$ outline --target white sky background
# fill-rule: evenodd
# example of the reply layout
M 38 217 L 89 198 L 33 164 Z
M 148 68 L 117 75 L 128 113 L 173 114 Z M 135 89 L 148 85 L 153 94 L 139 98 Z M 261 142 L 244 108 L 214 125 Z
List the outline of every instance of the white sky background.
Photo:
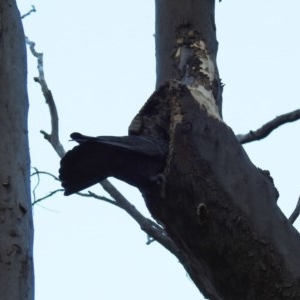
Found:
M 25 34 L 37 44 L 37 50 L 44 52 L 45 73 L 48 84 L 54 95 L 60 118 L 60 139 L 67 150 L 75 145 L 68 141 L 70 132 L 77 131 L 91 135 L 126 135 L 129 123 L 153 91 L 155 83 L 154 21 L 154 1 L 129 0 L 125 1 L 59 1 L 37 1 L 18 0 L 21 14 L 28 12 L 32 3 L 36 6 L 37 12 L 24 20 Z M 60 193 L 34 207 L 36 294 L 36 300 L 70 299 L 74 300 L 151 299 L 201 299 L 198 291 L 175 258 L 157 243 L 146 246 L 146 236 L 125 212 L 104 202 L 75 196 L 65 197 Z M 223 112 L 225 121 L 239 134 L 255 129 L 276 116 L 299 108 L 298 88 L 300 75 L 299 43 L 300 1 L 260 0 L 244 1 L 224 0 L 216 5 L 219 48 L 218 61 L 220 74 L 225 86 L 223 97 Z M 253 162 L 261 168 L 270 170 L 280 194 L 279 206 L 288 216 L 292 212 L 300 192 L 299 176 L 300 162 L 300 144 L 299 139 L 300 121 L 282 127 L 263 141 L 251 143 L 246 149 Z M 39 132 L 50 128 L 48 109 L 37 84 L 31 79 L 37 75 L 36 62 L 29 53 L 29 89 L 30 105 L 29 128 L 32 166 L 56 174 L 59 167 L 59 158 Z M 131 200 L 142 212 L 147 212 L 137 190 L 114 180 L 127 198 Z M 36 191 L 37 197 L 41 197 L 60 186 L 47 177 L 43 177 Z M 93 190 L 101 195 L 106 195 L 97 185 Z

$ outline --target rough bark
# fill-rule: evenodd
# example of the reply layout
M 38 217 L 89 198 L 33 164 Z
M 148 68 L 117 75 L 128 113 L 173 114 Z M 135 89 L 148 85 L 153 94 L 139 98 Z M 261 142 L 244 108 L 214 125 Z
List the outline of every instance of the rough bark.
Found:
M 163 86 L 154 93 L 140 112 L 140 118 L 143 124 L 150 124 L 147 120 L 152 119 L 153 105 L 163 107 L 162 111 L 169 111 L 169 116 L 163 120 L 169 123 L 169 131 L 170 145 L 167 165 L 160 185 L 149 194 L 144 195 L 148 207 L 155 219 L 159 221 L 178 248 L 180 253 L 178 257 L 201 292 L 210 299 L 297 299 L 300 295 L 300 282 L 299 257 L 300 241 L 298 232 L 293 228 L 276 204 L 278 193 L 268 172 L 261 170 L 253 165 L 231 129 L 221 120 L 210 114 L 203 104 L 196 99 L 190 87 L 174 81 Z M 158 127 L 143 127 L 142 133 L 152 135 Z
M 169 153 L 166 168 L 157 187 L 144 196 L 148 207 L 155 219 L 163 225 L 166 231 L 178 248 L 180 253 L 178 257 L 201 292 L 210 299 L 300 299 L 300 237 L 277 206 L 278 193 L 268 172 L 261 170 L 253 165 L 232 131 L 221 119 L 221 96 L 222 88 L 219 78 L 216 63 L 217 46 L 214 21 L 214 0 L 156 0 L 156 45 L 158 85 L 170 79 L 153 94 L 135 118 L 129 129 L 131 133 L 162 137 L 169 141 Z
M 27 114 L 28 110 L 27 87 L 27 72 L 25 40 L 20 16 L 15 1 L 1 0 L 0 5 L 0 103 L 1 107 L 0 114 L 0 134 L 1 138 L 0 149 L 0 229 L 0 300 L 32 300 L 34 296 L 32 251 L 33 237 L 33 230 L 31 206 L 29 173 L 30 169 L 27 130 Z

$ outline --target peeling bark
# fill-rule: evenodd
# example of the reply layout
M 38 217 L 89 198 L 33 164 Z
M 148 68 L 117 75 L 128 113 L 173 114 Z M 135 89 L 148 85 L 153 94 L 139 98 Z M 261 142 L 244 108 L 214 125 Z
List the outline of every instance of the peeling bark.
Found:
M 210 105 L 222 117 L 222 86 L 217 67 L 216 60 L 218 45 L 216 38 L 216 30 L 214 17 L 215 3 L 213 0 L 187 0 L 183 2 L 180 0 L 156 0 L 156 67 L 157 79 L 156 86 L 158 87 L 167 81 L 175 79 L 191 86 L 199 92 L 204 92 Z
M 178 248 L 179 259 L 200 291 L 210 299 L 300 299 L 300 238 L 298 233 L 288 221 L 277 205 L 278 193 L 268 172 L 254 166 L 230 128 L 221 119 L 222 87 L 216 63 L 217 46 L 214 21 L 214 1 L 202 0 L 189 0 L 184 2 L 177 0 L 156 0 L 156 25 L 157 83 L 160 87 L 150 98 L 133 121 L 129 128 L 131 134 L 149 135 L 163 138 L 169 142 L 169 151 L 167 163 L 160 184 L 143 196 L 152 215 L 164 228 L 169 236 Z

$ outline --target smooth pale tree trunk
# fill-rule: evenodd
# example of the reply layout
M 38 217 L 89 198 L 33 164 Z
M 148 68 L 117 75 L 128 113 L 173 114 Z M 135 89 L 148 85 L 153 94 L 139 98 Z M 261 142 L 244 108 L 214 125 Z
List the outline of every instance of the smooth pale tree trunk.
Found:
M 20 15 L 15 2 L 10 0 L 0 0 L 0 300 L 34 300 L 32 245 L 33 241 L 33 228 L 30 195 L 30 164 L 28 143 L 27 116 L 28 111 L 26 49 L 23 30 Z
M 178 248 L 179 259 L 201 292 L 210 299 L 300 299 L 300 236 L 277 206 L 278 193 L 269 174 L 253 165 L 232 131 L 223 121 L 221 116 L 222 90 L 216 63 L 217 47 L 213 0 L 156 0 L 156 36 L 157 86 L 161 86 L 152 96 L 138 114 L 130 129 L 133 134 L 150 135 L 169 140 L 170 145 L 166 168 L 156 187 L 144 196 L 148 207 L 155 219 L 163 225 L 166 231 Z

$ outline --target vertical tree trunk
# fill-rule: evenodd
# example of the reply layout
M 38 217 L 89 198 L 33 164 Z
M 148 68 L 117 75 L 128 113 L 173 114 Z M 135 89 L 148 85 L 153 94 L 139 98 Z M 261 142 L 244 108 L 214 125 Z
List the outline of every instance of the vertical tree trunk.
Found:
M 155 37 L 156 41 L 156 61 L 157 65 L 156 69 L 157 75 L 157 85 L 160 85 L 169 79 L 179 79 L 180 75 L 178 65 L 174 63 L 174 57 L 179 46 L 188 46 L 198 38 L 204 40 L 206 44 L 207 50 L 210 54 L 215 64 L 216 60 L 217 50 L 218 44 L 216 38 L 216 30 L 214 16 L 215 5 L 214 0 L 188 0 L 184 1 L 180 0 L 156 0 L 156 25 Z M 196 37 L 191 31 L 196 31 Z
M 208 299 L 300 299 L 300 236 L 288 221 L 277 206 L 278 193 L 268 172 L 261 170 L 253 165 L 232 131 L 221 119 L 221 97 L 222 89 L 216 63 L 217 45 L 214 18 L 214 0 L 156 0 L 156 37 L 157 83 L 160 87 L 149 99 L 134 120 L 130 129 L 133 134 L 149 135 L 169 141 L 169 151 L 165 170 L 156 186 L 144 196 L 147 205 L 154 218 L 163 225 L 169 236 L 180 250 L 178 257 L 199 289 Z
M 30 195 L 30 164 L 28 143 L 27 116 L 28 111 L 26 49 L 23 30 L 20 15 L 14 0 L 0 0 L 0 118 L 0 135 L 1 139 L 0 146 L 0 300 L 32 300 L 34 295 L 32 250 L 33 240 L 33 228 Z
M 218 71 L 216 60 L 218 47 L 218 43 L 216 37 L 215 14 L 215 0 L 156 0 L 156 25 L 155 23 L 156 31 L 155 35 L 156 47 L 156 69 L 157 77 L 156 86 L 158 87 L 162 84 L 171 79 L 175 79 L 192 86 L 198 89 L 204 86 L 207 91 L 212 92 L 212 97 L 205 102 L 218 114 L 222 117 L 222 86 Z

